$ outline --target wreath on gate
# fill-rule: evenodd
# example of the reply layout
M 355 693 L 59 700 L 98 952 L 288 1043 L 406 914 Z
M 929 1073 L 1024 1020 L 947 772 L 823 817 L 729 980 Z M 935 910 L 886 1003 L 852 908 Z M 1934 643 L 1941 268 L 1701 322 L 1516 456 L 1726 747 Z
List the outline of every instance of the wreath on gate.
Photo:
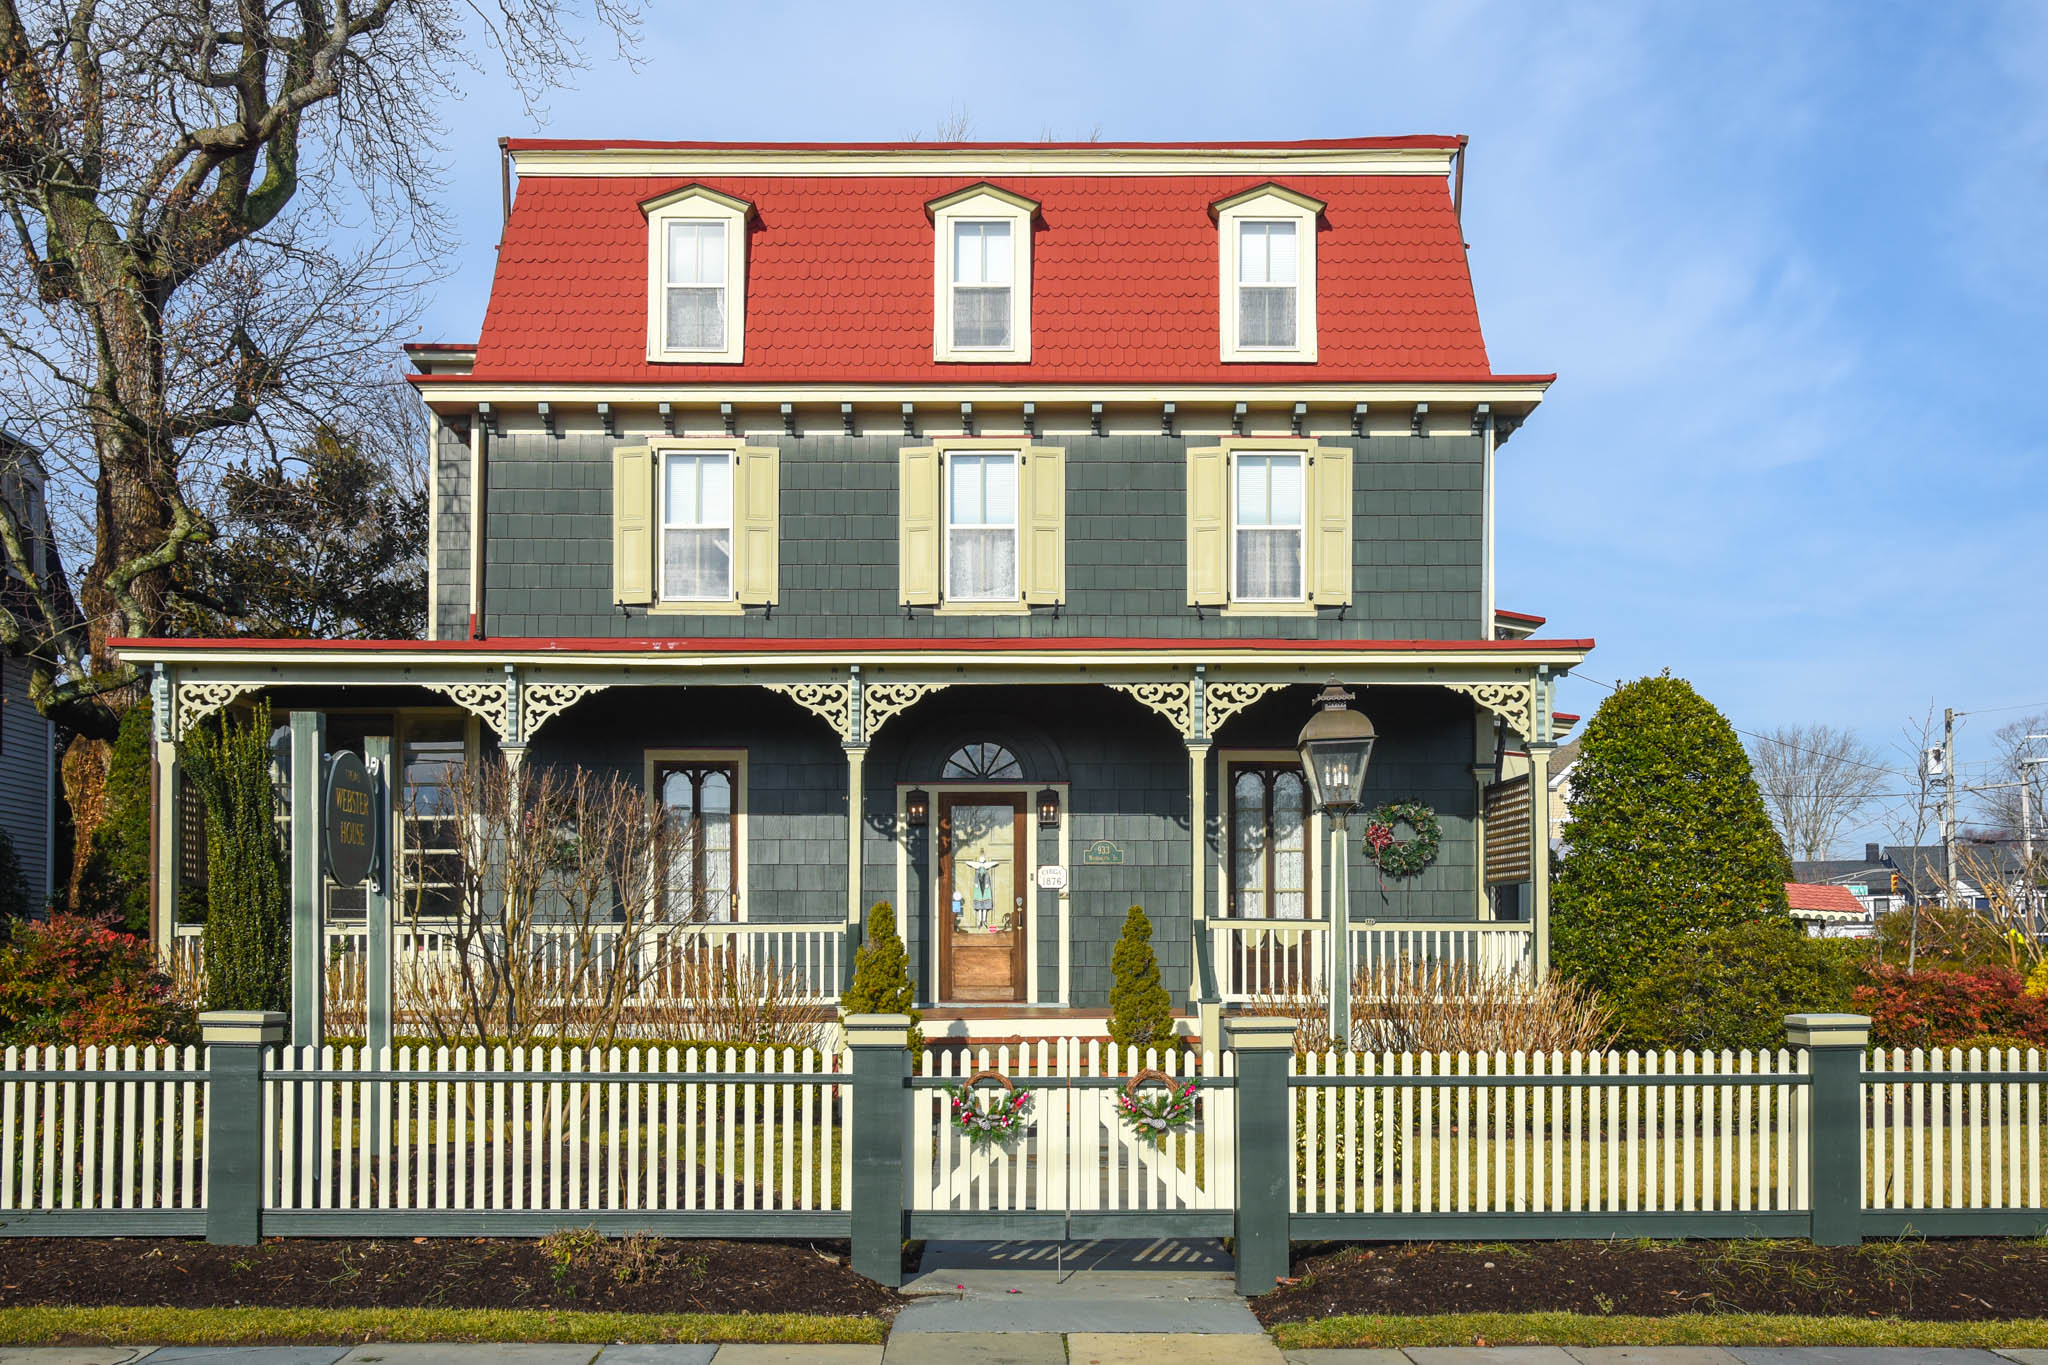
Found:
M 942 1087 L 950 1097 L 949 1112 L 952 1125 L 977 1148 L 1006 1144 L 1021 1134 L 1036 1098 L 1030 1090 L 1017 1090 L 1010 1080 L 995 1070 L 983 1070 L 969 1077 L 960 1085 Z M 1000 1087 L 1000 1094 L 986 1102 L 975 1090 L 985 1082 Z
M 1163 1148 L 1169 1136 L 1189 1129 L 1197 1119 L 1198 1083 L 1190 1077 L 1183 1085 L 1162 1071 L 1147 1069 L 1133 1075 L 1116 1101 L 1116 1110 L 1135 1137 L 1157 1149 Z
M 1383 874 L 1398 878 L 1413 877 L 1430 866 L 1438 856 L 1442 833 L 1441 825 L 1434 810 L 1419 801 L 1408 800 L 1386 804 L 1367 813 L 1364 838 L 1371 857 Z M 1397 827 L 1404 824 L 1414 830 L 1414 837 L 1405 840 L 1397 837 Z

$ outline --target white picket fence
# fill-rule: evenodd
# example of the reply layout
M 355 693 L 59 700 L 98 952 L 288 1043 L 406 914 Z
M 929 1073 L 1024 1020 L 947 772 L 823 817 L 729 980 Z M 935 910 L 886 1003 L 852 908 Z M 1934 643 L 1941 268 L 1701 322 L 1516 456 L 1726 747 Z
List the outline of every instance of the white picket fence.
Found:
M 979 1072 L 993 1070 L 1033 1095 L 1033 1111 L 1024 1132 L 1011 1142 L 977 1147 L 951 1121 L 949 1092 L 922 1086 L 911 1091 L 910 1207 L 916 1211 L 983 1212 L 1080 1212 L 1230 1209 L 1234 1203 L 1236 1091 L 1205 1086 L 1199 1094 L 1197 1123 L 1156 1148 L 1133 1133 L 1114 1107 L 1128 1077 L 1153 1069 L 1173 1078 L 1234 1077 L 1235 1056 L 1206 1054 L 1197 1061 L 1177 1050 L 1123 1053 L 1098 1041 L 1065 1038 L 990 1050 L 926 1053 L 923 1074 L 955 1085 Z M 1070 1080 L 1109 1082 L 1075 1087 Z
M 1296 1157 L 1291 1210 L 1302 1213 L 1759 1211 L 1807 1209 L 1807 1089 L 1789 1078 L 1805 1076 L 1806 1053 L 1324 1054 L 1298 1059 L 1291 1119 Z M 1355 1078 L 1404 1078 L 1379 1086 Z M 1631 1078 L 1599 1085 L 1596 1077 Z
M 845 1138 L 849 1094 L 837 1055 L 797 1049 L 399 1049 L 374 1060 L 364 1048 L 285 1049 L 265 1079 L 264 1208 L 273 1210 L 640 1211 L 833 1211 L 847 1208 L 851 1150 Z
M 1867 1060 L 1863 1093 L 1865 1208 L 1888 1210 L 1971 1209 L 2044 1209 L 2042 1166 L 2044 1056 L 2040 1051 L 1933 1049 L 1874 1051 Z M 1931 1072 L 1964 1079 L 1919 1079 Z
M 206 1087 L 198 1048 L 8 1048 L 0 1056 L 0 1211 L 195 1209 L 204 1208 L 205 1116 Z

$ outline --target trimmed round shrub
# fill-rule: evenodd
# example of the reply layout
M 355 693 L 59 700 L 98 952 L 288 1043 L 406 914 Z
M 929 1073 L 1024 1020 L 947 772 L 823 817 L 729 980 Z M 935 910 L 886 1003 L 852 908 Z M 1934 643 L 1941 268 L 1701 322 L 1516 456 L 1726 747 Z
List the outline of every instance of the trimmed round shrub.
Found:
M 1772 1049 L 1785 1045 L 1784 1018 L 1791 1014 L 1847 1010 L 1854 987 L 1853 946 L 1849 941 L 1810 938 L 1788 921 L 1770 920 L 1716 929 L 1687 938 L 1602 996 L 1612 1010 L 1619 1030 L 1618 1045 L 1625 1048 L 1721 1050 Z

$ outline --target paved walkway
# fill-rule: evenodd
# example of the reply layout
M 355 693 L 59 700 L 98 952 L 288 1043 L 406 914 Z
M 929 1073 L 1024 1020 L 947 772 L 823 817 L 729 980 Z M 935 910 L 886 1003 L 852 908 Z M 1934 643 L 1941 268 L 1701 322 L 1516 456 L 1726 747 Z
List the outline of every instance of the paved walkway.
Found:
M 897 1317 L 892 1335 L 1013 1333 L 1054 1334 L 1123 1333 L 1260 1335 L 1263 1329 L 1234 1288 L 1233 1261 L 1215 1239 L 1125 1240 L 1065 1244 L 1031 1241 L 989 1243 L 933 1241 L 925 1245 L 921 1274 L 903 1289 L 917 1299 Z
M 887 1346 L 814 1345 L 810 1346 L 615 1346 L 528 1344 L 376 1344 L 352 1347 L 138 1348 L 0 1347 L 0 1365 L 1079 1365 L 1430 1365 L 2048 1365 L 2048 1351 L 1839 1348 L 1578 1348 L 1524 1347 L 1385 1350 L 1307 1350 L 1282 1353 L 1265 1337 L 1234 1333 L 1197 1335 L 1126 1332 L 1002 1333 L 897 1332 Z

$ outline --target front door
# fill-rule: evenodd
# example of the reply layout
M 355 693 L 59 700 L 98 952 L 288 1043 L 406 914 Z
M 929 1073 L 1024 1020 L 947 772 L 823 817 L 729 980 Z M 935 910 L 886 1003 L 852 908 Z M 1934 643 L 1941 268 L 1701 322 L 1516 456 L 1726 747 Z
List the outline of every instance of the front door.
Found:
M 1019 1002 L 1025 999 L 1028 864 L 1026 859 L 1027 801 L 1022 794 L 950 794 L 940 797 L 940 1000 Z

